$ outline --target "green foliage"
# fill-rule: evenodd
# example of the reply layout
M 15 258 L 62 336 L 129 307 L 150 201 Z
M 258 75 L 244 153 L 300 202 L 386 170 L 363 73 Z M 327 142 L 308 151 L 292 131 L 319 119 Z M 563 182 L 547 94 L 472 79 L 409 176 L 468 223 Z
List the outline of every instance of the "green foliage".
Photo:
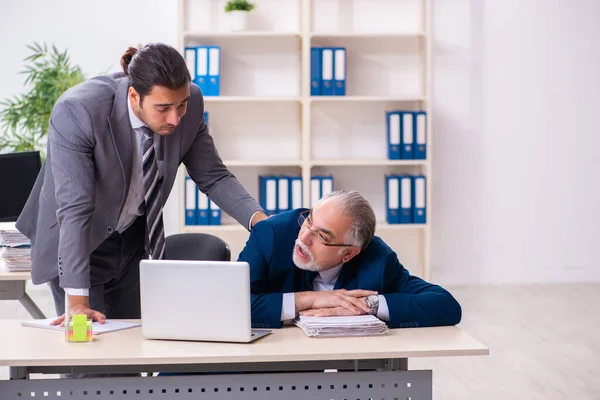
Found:
M 256 6 L 256 5 L 246 0 L 229 0 L 226 5 L 225 8 L 225 12 L 228 12 L 238 10 L 245 11 L 249 11 L 253 10 Z
M 41 45 L 34 42 L 33 46 L 26 46 L 31 50 L 32 54 L 25 58 L 25 69 L 20 73 L 28 75 L 24 83 L 30 87 L 29 92 L 1 102 L 2 110 L 0 110 L 0 152 L 13 152 L 40 150 L 43 155 L 44 140 L 48 130 L 50 115 L 55 104 L 61 94 L 71 87 L 84 81 L 84 76 L 79 66 L 72 66 L 66 51 L 60 52 L 54 45 L 50 48 L 45 44 Z

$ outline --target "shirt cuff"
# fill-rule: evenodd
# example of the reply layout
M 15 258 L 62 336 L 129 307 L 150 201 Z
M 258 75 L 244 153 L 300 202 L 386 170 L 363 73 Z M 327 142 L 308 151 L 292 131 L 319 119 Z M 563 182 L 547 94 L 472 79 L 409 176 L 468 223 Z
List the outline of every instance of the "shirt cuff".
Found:
M 389 310 L 386 299 L 385 299 L 384 295 L 378 295 L 379 301 L 378 311 L 377 314 L 377 318 L 384 321 L 389 321 Z
M 77 296 L 85 296 L 89 297 L 89 289 L 87 288 L 64 288 L 66 294 L 70 296 L 74 295 Z
M 248 230 L 251 231 L 252 229 L 252 219 L 253 221 L 254 216 L 260 212 L 262 211 L 259 210 L 252 214 L 252 215 L 249 221 L 248 226 Z
M 281 321 L 285 321 L 290 320 L 295 318 L 295 298 L 294 293 L 284 293 L 282 302 Z

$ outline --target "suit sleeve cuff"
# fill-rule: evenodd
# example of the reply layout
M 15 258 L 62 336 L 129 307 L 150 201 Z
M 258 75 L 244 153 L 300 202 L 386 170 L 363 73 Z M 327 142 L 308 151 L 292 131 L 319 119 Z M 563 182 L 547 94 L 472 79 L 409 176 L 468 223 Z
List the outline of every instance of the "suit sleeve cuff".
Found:
M 248 223 L 248 230 L 251 231 L 252 231 L 252 221 L 255 215 L 259 213 L 260 212 L 262 211 L 259 210 L 252 214 Z
M 378 318 L 383 321 L 389 321 L 389 310 L 386 299 L 383 295 L 378 295 L 379 299 L 379 304 L 377 314 L 377 318 Z
M 89 289 L 87 288 L 64 288 L 66 294 L 70 296 L 74 295 L 77 296 L 85 296 L 89 297 Z
M 285 321 L 290 320 L 295 318 L 295 300 L 294 293 L 284 293 L 282 302 L 281 321 Z

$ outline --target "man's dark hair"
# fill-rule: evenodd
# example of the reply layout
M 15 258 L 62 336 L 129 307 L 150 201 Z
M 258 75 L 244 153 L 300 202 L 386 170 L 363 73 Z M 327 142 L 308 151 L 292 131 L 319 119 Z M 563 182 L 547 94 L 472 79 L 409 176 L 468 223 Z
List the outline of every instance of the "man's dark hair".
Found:
M 162 86 L 174 90 L 178 89 L 191 82 L 190 74 L 184 59 L 180 53 L 174 48 L 168 45 L 161 43 L 151 43 L 139 48 L 129 47 L 121 58 L 121 66 L 125 74 L 129 76 L 129 86 L 134 88 L 140 96 L 140 103 L 143 99 L 150 92 L 155 85 Z

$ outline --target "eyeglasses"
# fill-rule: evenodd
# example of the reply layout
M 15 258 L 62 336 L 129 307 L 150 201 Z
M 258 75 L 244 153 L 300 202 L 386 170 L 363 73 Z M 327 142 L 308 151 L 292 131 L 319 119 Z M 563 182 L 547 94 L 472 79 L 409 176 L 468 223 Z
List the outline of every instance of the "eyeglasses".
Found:
M 318 238 L 321 243 L 325 246 L 332 247 L 355 247 L 351 244 L 339 244 L 329 243 L 329 239 L 326 238 L 323 233 L 318 230 L 312 229 L 313 222 L 312 219 L 312 210 L 307 210 L 300 213 L 298 217 L 298 222 L 302 230 L 303 229 L 308 229 L 312 235 Z

